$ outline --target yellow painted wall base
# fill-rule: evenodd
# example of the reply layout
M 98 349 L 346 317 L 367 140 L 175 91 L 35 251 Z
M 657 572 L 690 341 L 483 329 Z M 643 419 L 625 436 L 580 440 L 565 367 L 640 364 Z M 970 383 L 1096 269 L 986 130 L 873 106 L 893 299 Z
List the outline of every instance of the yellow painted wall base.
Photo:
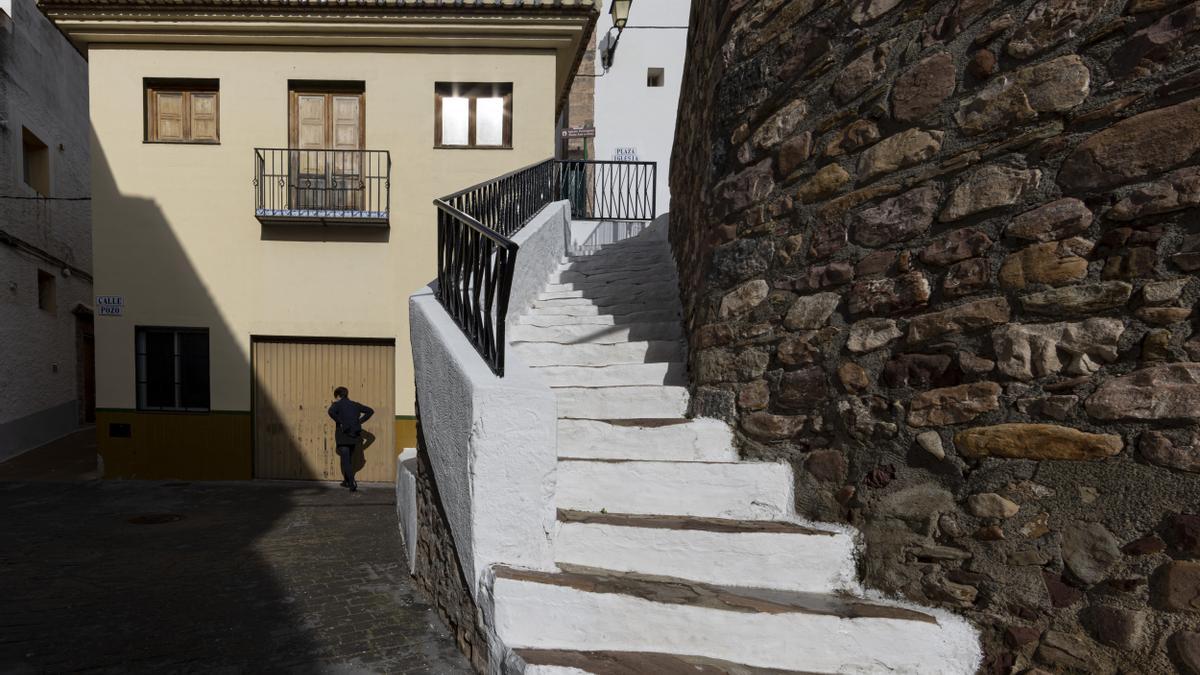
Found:
M 98 451 L 104 462 L 104 478 L 163 480 L 240 480 L 252 478 L 252 418 L 249 412 L 169 413 L 106 410 L 97 412 Z M 130 425 L 130 438 L 112 437 L 110 427 L 112 423 Z
M 397 454 L 408 448 L 417 448 L 417 439 L 416 422 L 415 418 L 407 418 L 397 417 L 395 420 L 395 428 L 396 450 Z

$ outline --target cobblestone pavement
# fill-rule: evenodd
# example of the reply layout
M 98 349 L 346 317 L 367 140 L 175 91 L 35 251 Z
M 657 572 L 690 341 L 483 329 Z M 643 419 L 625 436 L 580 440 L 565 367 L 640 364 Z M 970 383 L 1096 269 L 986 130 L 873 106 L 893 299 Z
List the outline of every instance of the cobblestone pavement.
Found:
M 0 673 L 61 672 L 137 672 L 466 673 L 469 669 L 433 610 L 426 605 L 408 579 L 397 532 L 391 486 L 366 486 L 355 494 L 327 484 L 269 483 L 182 483 L 89 481 L 72 483 L 0 482 Z M 181 519 L 158 524 L 133 524 L 129 519 L 160 514 Z

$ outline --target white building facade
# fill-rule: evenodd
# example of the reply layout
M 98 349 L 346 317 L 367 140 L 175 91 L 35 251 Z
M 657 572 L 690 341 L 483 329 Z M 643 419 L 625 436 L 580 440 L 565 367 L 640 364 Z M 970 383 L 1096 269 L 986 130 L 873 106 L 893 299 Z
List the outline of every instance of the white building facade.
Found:
M 670 203 L 668 176 L 686 47 L 691 0 L 639 0 L 632 3 L 627 23 L 618 40 L 608 1 L 597 24 L 597 76 L 595 82 L 595 135 L 591 157 L 600 160 L 624 159 L 657 162 L 656 203 L 658 214 L 667 213 Z M 615 41 L 611 64 L 605 55 Z
M 0 178 L 0 461 L 66 434 L 91 421 L 94 411 L 92 352 L 92 308 L 87 63 L 38 8 L 34 0 L 8 0 L 0 5 Z

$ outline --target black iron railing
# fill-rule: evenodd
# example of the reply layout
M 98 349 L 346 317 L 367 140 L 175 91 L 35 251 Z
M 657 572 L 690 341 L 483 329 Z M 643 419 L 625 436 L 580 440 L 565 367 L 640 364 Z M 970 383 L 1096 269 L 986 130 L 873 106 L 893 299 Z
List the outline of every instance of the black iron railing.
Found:
M 601 162 L 578 160 L 546 160 L 435 200 L 438 222 L 437 298 L 498 377 L 504 374 L 505 322 L 518 247 L 510 238 L 551 201 L 570 199 L 574 220 L 654 220 L 656 167 L 653 162 Z
M 383 150 L 360 150 L 255 148 L 254 156 L 255 215 L 261 222 L 307 222 L 384 225 L 388 223 L 390 207 L 390 152 Z
M 623 221 L 653 220 L 656 214 L 656 162 L 599 161 L 595 160 L 570 160 L 559 162 L 563 197 L 571 201 L 572 217 L 577 220 L 600 220 Z

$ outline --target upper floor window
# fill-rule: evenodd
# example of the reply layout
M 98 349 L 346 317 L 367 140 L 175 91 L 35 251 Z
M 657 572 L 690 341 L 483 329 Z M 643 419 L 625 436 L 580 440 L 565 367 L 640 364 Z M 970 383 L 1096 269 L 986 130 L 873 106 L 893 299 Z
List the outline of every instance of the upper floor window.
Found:
M 48 196 L 50 192 L 50 184 L 49 151 L 47 145 L 26 128 L 22 127 L 22 165 L 24 182 L 43 196 Z
M 53 313 L 56 308 L 56 280 L 54 275 L 41 269 L 37 269 L 38 306 L 42 310 Z
M 218 81 L 210 79 L 182 79 L 160 80 L 146 79 L 145 84 L 145 105 L 146 111 L 145 138 L 146 142 L 167 143 L 190 143 L 213 144 L 219 143 L 219 98 Z
M 435 146 L 442 148 L 512 148 L 512 83 L 446 83 L 440 82 L 435 84 Z
M 207 411 L 210 405 L 209 338 L 207 329 L 137 327 L 136 335 L 137 406 L 141 410 Z
M 647 87 L 664 87 L 664 68 L 652 67 L 647 69 Z

